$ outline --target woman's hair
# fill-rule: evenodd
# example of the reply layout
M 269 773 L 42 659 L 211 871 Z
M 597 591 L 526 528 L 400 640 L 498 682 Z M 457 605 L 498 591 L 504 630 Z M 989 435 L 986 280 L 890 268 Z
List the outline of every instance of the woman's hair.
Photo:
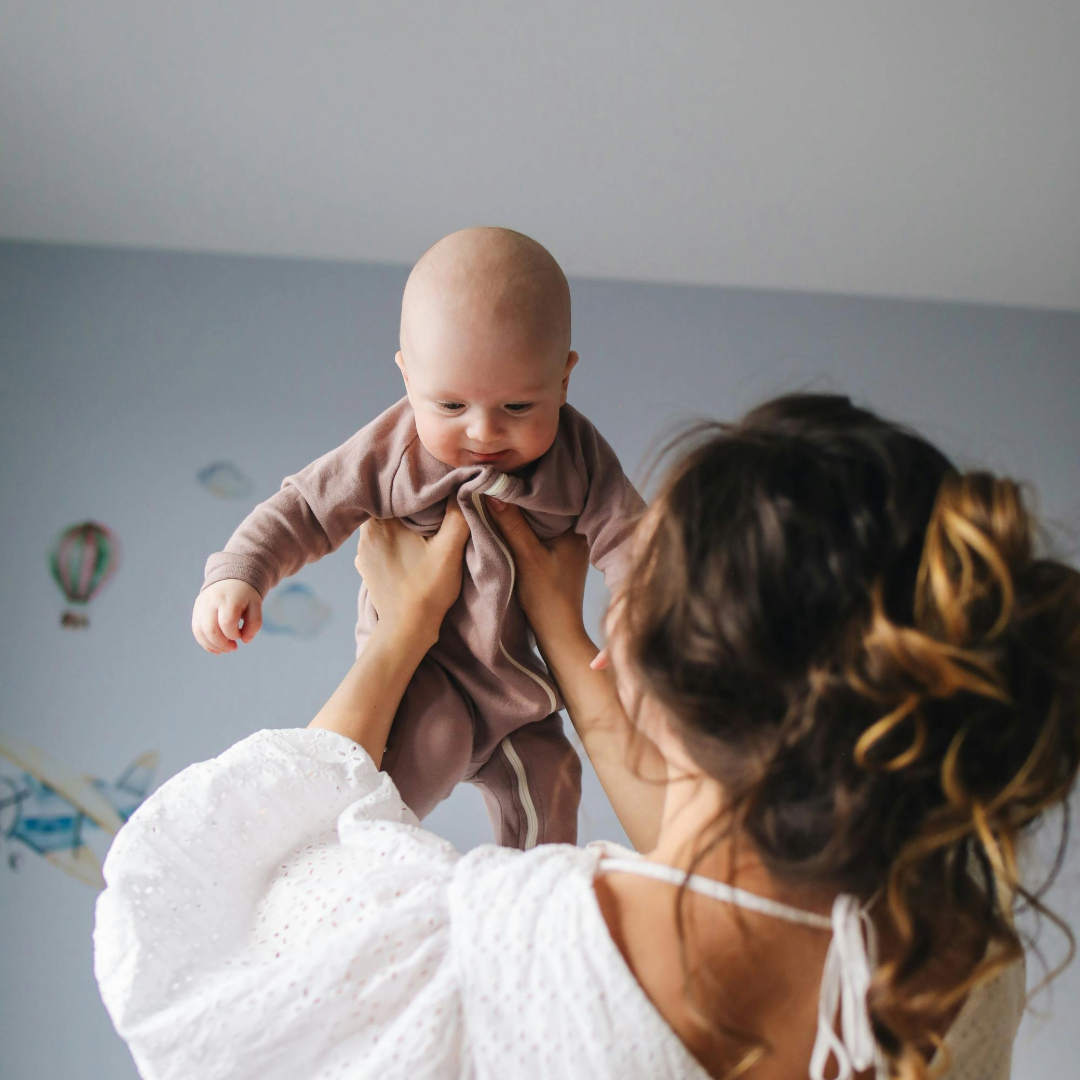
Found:
M 1017 840 L 1048 808 L 1064 803 L 1080 764 L 1080 573 L 1035 551 L 1035 524 L 1016 482 L 983 472 L 961 473 L 927 440 L 838 396 L 792 395 L 763 404 L 734 424 L 703 424 L 690 433 L 694 443 L 667 475 L 639 531 L 618 631 L 642 691 L 663 707 L 691 755 L 725 790 L 728 807 L 700 855 L 725 835 L 750 844 L 773 876 L 788 882 L 826 884 L 866 899 L 880 893 L 874 919 L 896 947 L 877 971 L 868 1001 L 876 1036 L 896 1076 L 925 1078 L 928 1034 L 953 1013 L 965 994 L 1022 955 L 1013 913 L 1018 899 L 1047 912 L 1019 878 Z M 927 966 L 960 943 L 968 961 L 930 980 Z

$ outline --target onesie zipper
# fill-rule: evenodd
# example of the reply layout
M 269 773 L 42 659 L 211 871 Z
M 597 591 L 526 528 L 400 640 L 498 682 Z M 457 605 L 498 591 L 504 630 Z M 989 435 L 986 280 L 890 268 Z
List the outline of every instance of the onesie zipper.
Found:
M 536 846 L 538 829 L 538 817 L 529 791 L 523 762 L 507 736 L 501 741 L 500 745 L 515 774 L 518 784 L 519 796 L 525 813 L 527 825 L 525 841 L 523 846 L 523 850 L 528 850 Z
M 529 791 L 525 769 L 520 757 L 512 746 L 508 735 L 499 743 L 516 776 L 519 796 L 527 821 L 525 848 L 535 847 L 538 831 L 538 817 Z M 472 492 L 471 499 L 479 517 L 505 557 L 510 568 L 510 588 L 508 596 L 512 594 L 516 578 L 516 567 L 512 556 L 501 537 L 488 520 L 481 501 L 481 495 L 497 498 L 510 485 L 510 477 L 501 473 L 497 480 L 483 492 L 477 491 Z M 557 711 L 557 700 L 550 686 L 538 675 L 512 657 L 506 649 L 500 637 L 499 646 L 502 655 L 515 667 L 543 688 L 549 699 L 552 713 Z
M 510 584 L 509 595 L 512 595 L 516 577 L 516 567 L 512 556 L 501 537 L 488 520 L 481 501 L 481 494 L 495 497 L 507 487 L 510 478 L 504 474 L 484 492 L 474 491 L 471 496 L 473 504 L 482 522 L 488 530 L 506 559 L 510 568 Z M 543 688 L 549 699 L 552 713 L 557 711 L 557 700 L 549 685 L 538 675 L 512 657 L 506 649 L 500 637 L 499 642 L 500 651 L 509 662 Z

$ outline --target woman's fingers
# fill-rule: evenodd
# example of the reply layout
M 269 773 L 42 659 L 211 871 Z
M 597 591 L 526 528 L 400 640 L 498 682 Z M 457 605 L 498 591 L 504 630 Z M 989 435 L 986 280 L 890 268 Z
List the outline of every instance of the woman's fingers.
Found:
M 533 558 L 542 545 L 520 511 L 516 506 L 488 497 L 486 501 L 495 513 L 495 521 L 500 532 L 517 560 Z
M 413 625 L 417 618 L 428 621 L 437 615 L 439 622 L 460 593 L 463 573 L 463 550 L 471 531 L 459 507 L 452 501 L 448 506 L 438 532 L 427 540 L 398 519 L 368 520 L 361 528 L 354 565 L 366 584 L 371 602 L 381 622 L 405 618 Z
M 568 530 L 547 543 L 558 562 L 562 564 L 578 562 L 588 565 L 588 543 L 584 536 L 572 530 Z
M 448 500 L 445 514 L 439 530 L 433 539 L 440 547 L 444 546 L 451 552 L 462 552 L 470 534 L 470 528 L 458 503 L 454 500 Z
M 571 569 L 576 576 L 586 574 L 588 565 L 588 544 L 584 537 L 570 530 L 549 541 L 540 541 L 518 507 L 488 498 L 497 525 L 517 563 L 527 568 L 526 572 L 532 575 L 561 575 Z
M 353 563 L 359 573 L 364 576 L 365 568 L 369 568 L 374 562 L 388 558 L 394 550 L 396 535 L 400 530 L 409 531 L 398 519 L 367 519 L 360 528 L 357 540 L 357 553 Z

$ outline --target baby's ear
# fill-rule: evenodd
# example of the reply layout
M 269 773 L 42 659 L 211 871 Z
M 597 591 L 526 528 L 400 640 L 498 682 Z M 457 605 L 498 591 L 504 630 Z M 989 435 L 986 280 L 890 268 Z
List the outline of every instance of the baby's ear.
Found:
M 561 404 L 565 404 L 567 396 L 568 384 L 571 372 L 578 362 L 580 356 L 574 351 L 570 351 L 568 357 L 562 380 L 562 399 Z
M 401 373 L 407 388 L 408 386 L 408 378 L 402 352 L 399 350 L 396 354 L 395 359 L 395 363 Z

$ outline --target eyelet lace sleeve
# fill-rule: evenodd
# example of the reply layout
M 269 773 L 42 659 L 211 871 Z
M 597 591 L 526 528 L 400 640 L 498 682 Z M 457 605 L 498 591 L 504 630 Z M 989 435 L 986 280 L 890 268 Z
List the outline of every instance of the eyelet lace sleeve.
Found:
M 214 759 L 186 768 L 150 797 L 117 835 L 104 866 L 107 887 L 98 900 L 94 937 L 96 974 L 105 1004 L 145 1080 L 324 1080 L 348 1076 L 466 1077 L 463 1025 L 447 925 L 447 889 L 458 857 L 452 846 L 421 830 L 389 779 L 356 743 L 326 730 L 260 731 Z
M 484 846 L 461 858 L 448 843 L 420 829 L 391 782 L 356 743 L 325 730 L 261 731 L 212 760 L 189 767 L 153 794 L 119 832 L 104 865 L 107 888 L 98 900 L 94 964 L 102 997 L 144 1080 L 556 1080 L 615 1077 L 625 1080 L 702 1080 L 706 1075 L 640 987 L 610 936 L 592 886 L 599 859 L 620 852 L 614 845 L 545 845 L 525 853 Z M 1023 999 L 1023 971 L 1019 965 L 973 993 L 945 1038 L 953 1055 L 948 1080 L 1004 1080 Z

